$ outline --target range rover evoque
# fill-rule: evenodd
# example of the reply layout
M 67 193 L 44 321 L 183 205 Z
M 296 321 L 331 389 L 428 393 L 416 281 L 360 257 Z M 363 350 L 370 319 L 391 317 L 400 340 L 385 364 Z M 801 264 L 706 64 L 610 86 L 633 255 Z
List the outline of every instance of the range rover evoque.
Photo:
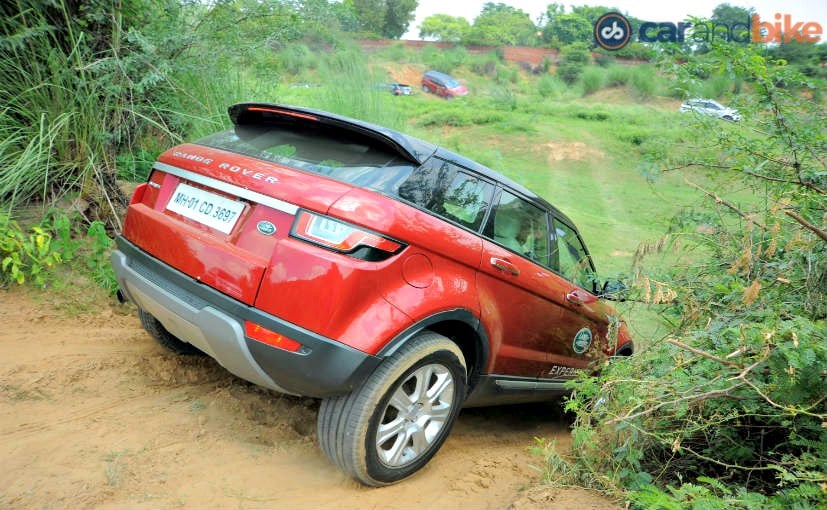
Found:
M 246 103 L 228 108 L 233 128 L 171 149 L 159 156 L 146 183 L 139 186 L 132 197 L 112 260 L 120 287 L 119 296 L 136 304 L 143 327 L 162 344 L 178 353 L 206 353 L 238 377 L 276 391 L 322 399 L 316 432 L 322 450 L 333 463 L 363 484 L 378 486 L 399 481 L 423 467 L 442 445 L 461 408 L 552 399 L 565 393 L 564 381 L 612 356 L 632 354 L 632 340 L 596 282 L 593 261 L 572 221 L 542 198 L 486 167 L 430 143 L 382 127 L 317 110 L 282 105 Z

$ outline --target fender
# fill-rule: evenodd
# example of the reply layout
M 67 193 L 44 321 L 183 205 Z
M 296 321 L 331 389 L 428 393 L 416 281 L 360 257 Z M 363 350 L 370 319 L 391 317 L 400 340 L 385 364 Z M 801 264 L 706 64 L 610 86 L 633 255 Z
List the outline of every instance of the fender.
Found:
M 410 326 L 390 340 L 375 356 L 383 358 L 391 355 L 421 331 L 428 329 L 441 333 L 440 327 L 432 328 L 432 326 L 447 322 L 457 322 L 465 324 L 477 334 L 472 345 L 465 345 L 474 348 L 476 353 L 476 360 L 473 367 L 469 367 L 469 389 L 475 384 L 480 375 L 484 374 L 487 366 L 490 354 L 488 335 L 479 319 L 469 310 L 462 308 L 457 308 L 436 313 L 425 318 Z

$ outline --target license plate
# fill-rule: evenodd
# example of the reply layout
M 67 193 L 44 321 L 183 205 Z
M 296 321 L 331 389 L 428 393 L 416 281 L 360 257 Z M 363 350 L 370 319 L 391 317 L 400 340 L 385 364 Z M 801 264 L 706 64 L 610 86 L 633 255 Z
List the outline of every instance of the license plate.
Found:
M 244 207 L 244 203 L 229 199 L 224 197 L 180 182 L 167 205 L 167 210 L 171 211 L 227 234 L 232 231 Z

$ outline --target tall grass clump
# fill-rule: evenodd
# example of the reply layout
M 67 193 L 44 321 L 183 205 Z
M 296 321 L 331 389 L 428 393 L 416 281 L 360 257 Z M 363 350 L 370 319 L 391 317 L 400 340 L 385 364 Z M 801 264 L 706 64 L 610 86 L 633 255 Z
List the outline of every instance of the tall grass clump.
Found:
M 74 191 L 90 204 L 91 214 L 111 220 L 124 199 L 115 182 L 117 172 L 115 158 L 118 151 L 135 145 L 149 131 L 156 136 L 176 138 L 169 126 L 170 112 L 160 97 L 170 86 L 166 61 L 157 54 L 158 48 L 139 32 L 125 27 L 118 11 L 99 11 L 94 13 L 111 22 L 102 27 L 92 23 L 99 18 L 77 19 L 68 2 L 58 2 L 41 10 L 29 9 L 0 22 L 0 137 L 0 161 L 4 168 L 0 175 L 0 201 L 9 212 L 30 201 L 51 201 Z M 107 45 L 99 40 L 104 36 L 109 37 Z M 92 33 L 96 28 L 107 33 Z
M 636 95 L 639 99 L 644 100 L 651 98 L 655 93 L 657 86 L 657 78 L 656 71 L 651 65 L 640 65 L 633 70 L 631 76 L 631 83 Z
M 320 66 L 320 74 L 326 86 L 320 88 L 320 93 L 314 106 L 343 115 L 395 128 L 402 128 L 402 117 L 392 103 L 394 98 L 391 94 L 375 87 L 383 79 L 379 74 L 369 69 L 364 55 L 359 48 L 354 47 L 328 54 Z
M 581 77 L 581 81 L 583 88 L 583 94 L 586 95 L 592 94 L 603 88 L 605 83 L 605 74 L 602 68 L 592 66 L 588 66 L 584 71 Z
M 625 86 L 630 82 L 633 69 L 628 66 L 622 65 L 612 65 L 607 69 L 606 86 L 611 87 L 620 87 Z
M 546 74 L 541 77 L 538 81 L 537 88 L 538 92 L 543 98 L 550 99 L 558 99 L 563 96 L 568 86 L 555 76 Z

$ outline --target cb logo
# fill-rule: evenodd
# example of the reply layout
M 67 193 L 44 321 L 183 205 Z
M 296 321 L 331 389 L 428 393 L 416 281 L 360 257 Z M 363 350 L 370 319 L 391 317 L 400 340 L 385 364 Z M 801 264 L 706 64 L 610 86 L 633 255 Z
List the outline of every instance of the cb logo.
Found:
M 618 50 L 624 47 L 630 41 L 631 35 L 631 27 L 629 22 L 626 17 L 621 14 L 614 12 L 602 15 L 596 22 L 594 26 L 594 34 L 597 44 L 603 48 L 609 50 Z

